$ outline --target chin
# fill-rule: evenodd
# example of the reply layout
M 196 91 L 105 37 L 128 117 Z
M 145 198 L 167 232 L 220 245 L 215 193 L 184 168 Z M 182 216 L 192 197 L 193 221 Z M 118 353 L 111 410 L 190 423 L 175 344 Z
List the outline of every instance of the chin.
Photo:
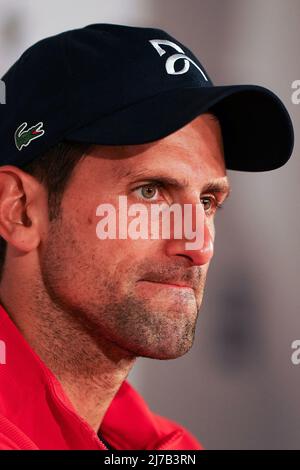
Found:
M 169 360 L 178 358 L 184 356 L 191 348 L 193 346 L 194 338 L 190 341 L 184 341 L 181 345 L 177 345 L 172 348 L 170 345 L 166 348 L 162 348 L 158 349 L 158 348 L 151 350 L 150 349 L 141 351 L 137 353 L 137 356 L 142 357 L 160 360 Z

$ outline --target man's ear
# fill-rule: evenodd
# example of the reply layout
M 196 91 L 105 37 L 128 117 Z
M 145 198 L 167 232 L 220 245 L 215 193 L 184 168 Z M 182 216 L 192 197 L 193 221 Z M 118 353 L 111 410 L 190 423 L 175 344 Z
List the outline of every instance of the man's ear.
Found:
M 41 207 L 47 200 L 44 189 L 40 183 L 32 176 L 17 167 L 9 165 L 0 166 L 0 234 L 10 245 L 23 252 L 28 252 L 37 247 L 40 242 L 43 223 L 42 217 L 47 213 L 47 208 Z

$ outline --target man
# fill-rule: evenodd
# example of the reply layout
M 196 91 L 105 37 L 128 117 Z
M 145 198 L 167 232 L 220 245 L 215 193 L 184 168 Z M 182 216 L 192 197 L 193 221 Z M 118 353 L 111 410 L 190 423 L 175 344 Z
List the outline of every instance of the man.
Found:
M 202 449 L 201 445 L 191 433 L 178 423 L 153 413 L 126 379 L 137 358 L 174 359 L 185 354 L 192 346 L 208 268 L 213 252 L 215 214 L 230 192 L 226 168 L 249 171 L 263 171 L 281 167 L 289 158 L 293 147 L 293 127 L 285 107 L 272 92 L 262 87 L 247 85 L 215 87 L 199 61 L 188 48 L 162 30 L 107 24 L 97 24 L 48 38 L 30 47 L 3 77 L 7 94 L 6 105 L 1 107 L 0 232 L 2 238 L 1 317 L 1 338 L 6 349 L 6 360 L 0 367 L 0 449 Z M 147 226 L 146 237 L 132 237 L 117 230 L 123 223 L 119 201 L 123 196 L 128 206 L 126 229 L 133 220 L 132 206 L 137 203 L 149 213 L 152 205 L 190 205 L 193 223 L 199 213 L 202 223 L 195 228 L 201 235 L 201 245 L 190 247 L 188 233 L 176 238 L 175 222 L 168 237 L 152 237 L 154 228 Z M 114 236 L 106 236 L 99 224 L 103 213 L 101 204 L 115 209 L 116 220 L 107 222 Z M 183 211 L 183 221 L 189 222 L 189 216 Z

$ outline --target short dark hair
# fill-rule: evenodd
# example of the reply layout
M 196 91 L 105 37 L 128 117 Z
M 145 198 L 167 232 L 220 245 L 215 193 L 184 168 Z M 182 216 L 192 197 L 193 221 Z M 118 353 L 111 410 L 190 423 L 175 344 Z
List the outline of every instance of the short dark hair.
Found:
M 40 157 L 33 160 L 21 169 L 34 177 L 45 186 L 48 194 L 48 199 L 49 221 L 54 220 L 59 214 L 62 197 L 69 181 L 72 173 L 77 163 L 83 158 L 84 154 L 90 146 L 90 144 L 70 142 L 65 141 L 60 143 L 53 147 Z M 7 243 L 5 239 L 0 236 L 0 282 L 3 275 L 6 253 Z

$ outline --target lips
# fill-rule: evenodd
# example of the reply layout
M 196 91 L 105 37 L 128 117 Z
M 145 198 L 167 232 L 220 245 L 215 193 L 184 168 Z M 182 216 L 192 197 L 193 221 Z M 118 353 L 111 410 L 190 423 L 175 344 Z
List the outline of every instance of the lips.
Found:
M 152 280 L 142 279 L 139 281 L 148 282 L 161 284 L 165 284 L 167 286 L 182 288 L 185 288 L 194 289 L 194 287 L 192 283 L 190 283 L 174 280 L 175 281 L 171 280 L 166 281 L 164 280 Z

